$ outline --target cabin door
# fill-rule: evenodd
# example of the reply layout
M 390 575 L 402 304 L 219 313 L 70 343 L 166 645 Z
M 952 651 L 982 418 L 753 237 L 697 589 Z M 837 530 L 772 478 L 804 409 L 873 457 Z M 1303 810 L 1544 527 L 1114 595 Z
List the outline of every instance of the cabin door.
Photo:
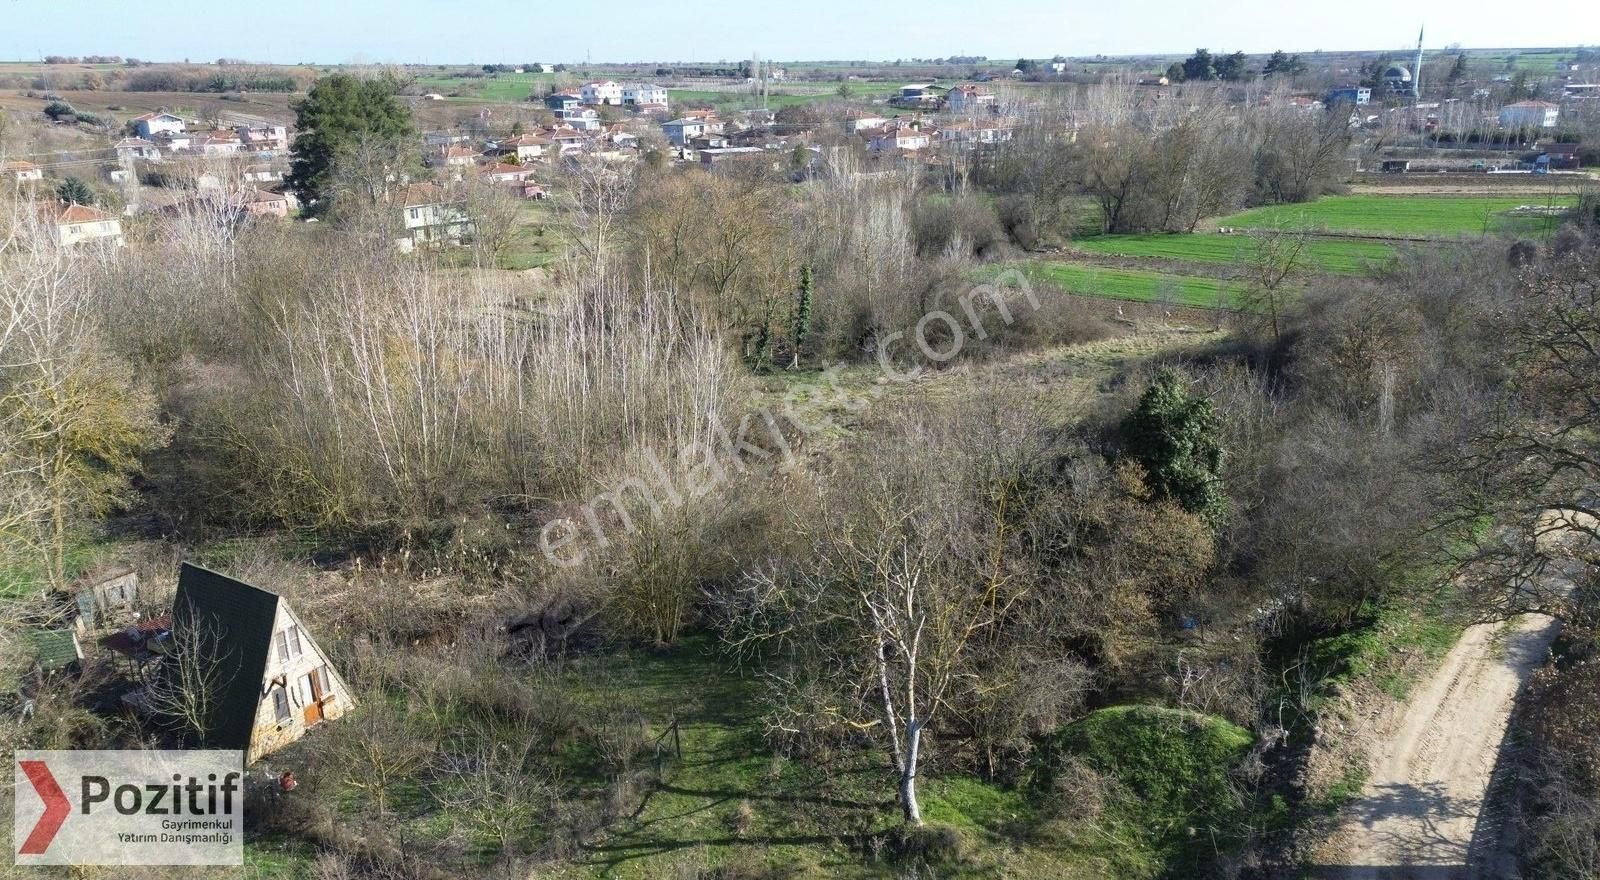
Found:
M 310 694 L 310 701 L 304 706 L 304 724 L 309 727 L 316 724 L 323 720 L 322 700 L 324 695 L 320 679 L 315 670 L 304 677 L 304 692 Z

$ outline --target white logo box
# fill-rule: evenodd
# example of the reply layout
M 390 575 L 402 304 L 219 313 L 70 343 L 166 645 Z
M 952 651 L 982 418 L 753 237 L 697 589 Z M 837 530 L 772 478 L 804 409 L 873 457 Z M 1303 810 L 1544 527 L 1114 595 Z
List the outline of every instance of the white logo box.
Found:
M 139 750 L 19 751 L 14 754 L 14 852 L 17 865 L 243 865 L 244 756 L 238 751 Z

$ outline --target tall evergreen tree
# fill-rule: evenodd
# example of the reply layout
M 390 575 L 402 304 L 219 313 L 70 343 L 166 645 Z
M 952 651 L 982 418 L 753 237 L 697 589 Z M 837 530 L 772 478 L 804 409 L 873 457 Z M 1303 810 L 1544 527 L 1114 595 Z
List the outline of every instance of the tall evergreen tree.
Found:
M 396 98 L 394 84 L 386 79 L 360 78 L 346 74 L 337 74 L 317 80 L 304 100 L 297 105 L 297 134 L 291 150 L 292 162 L 288 182 L 307 205 L 327 199 L 333 167 L 343 153 L 362 141 L 375 140 L 398 142 L 413 138 L 416 134 L 409 109 Z
M 96 200 L 93 192 L 85 182 L 76 176 L 69 176 L 58 184 L 56 192 L 59 200 L 65 203 L 90 206 L 94 205 Z
M 1204 81 L 1216 79 L 1216 74 L 1211 53 L 1207 49 L 1197 48 L 1194 54 L 1188 59 L 1183 62 L 1184 81 Z

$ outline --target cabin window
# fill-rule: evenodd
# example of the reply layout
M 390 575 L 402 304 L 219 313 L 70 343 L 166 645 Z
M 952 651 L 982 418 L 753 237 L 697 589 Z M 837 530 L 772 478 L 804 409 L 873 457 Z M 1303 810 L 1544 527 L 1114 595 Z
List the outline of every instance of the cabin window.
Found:
M 300 657 L 303 652 L 297 625 L 292 625 L 277 634 L 276 639 L 278 654 L 280 662 L 285 662 Z
M 287 691 L 281 687 L 272 689 L 272 697 L 274 705 L 275 719 L 280 723 L 288 720 L 290 716 L 290 706 Z

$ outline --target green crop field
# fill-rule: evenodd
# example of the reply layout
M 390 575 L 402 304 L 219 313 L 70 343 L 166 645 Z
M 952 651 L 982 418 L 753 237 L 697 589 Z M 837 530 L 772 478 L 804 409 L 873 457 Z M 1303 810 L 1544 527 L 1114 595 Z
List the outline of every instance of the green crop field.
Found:
M 1197 277 L 1143 270 L 1108 268 L 1082 264 L 1054 262 L 1033 262 L 1025 265 L 1024 271 L 1033 279 L 1057 285 L 1072 294 L 1142 302 L 1169 302 L 1173 304 L 1201 308 L 1216 308 L 1219 303 L 1219 287 L 1223 292 L 1223 304 L 1232 305 L 1239 294 L 1239 284 L 1212 278 Z
M 417 86 L 424 91 L 435 92 L 447 95 L 457 94 L 462 97 L 473 98 L 484 101 L 513 103 L 527 100 L 530 95 L 541 92 L 543 87 L 555 82 L 558 74 L 525 73 L 521 74 L 499 74 L 477 78 L 445 75 L 418 77 Z
M 1075 248 L 1095 254 L 1151 258 L 1209 264 L 1239 264 L 1248 260 L 1252 252 L 1252 240 L 1246 236 L 1203 234 L 1150 234 L 1146 235 L 1105 235 L 1079 239 L 1073 243 Z M 1324 240 L 1310 240 L 1303 253 L 1308 266 L 1322 272 L 1346 274 L 1359 273 L 1388 262 L 1396 256 L 1394 247 L 1385 243 L 1355 240 Z
M 669 99 L 675 103 L 707 103 L 724 110 L 731 109 L 758 108 L 761 104 L 759 97 L 746 91 L 727 91 L 680 89 L 668 89 Z M 836 95 L 833 91 L 800 94 L 769 92 L 766 107 L 773 109 L 823 100 Z
M 1421 196 L 1365 194 L 1326 197 L 1310 203 L 1261 207 L 1216 220 L 1221 227 L 1259 228 L 1276 226 L 1357 235 L 1408 237 L 1451 237 L 1463 235 L 1500 234 L 1530 236 L 1547 234 L 1559 226 L 1560 218 L 1541 213 L 1546 207 L 1569 208 L 1577 203 L 1574 195 L 1490 197 Z M 1531 208 L 1527 213 L 1514 213 L 1520 208 Z

